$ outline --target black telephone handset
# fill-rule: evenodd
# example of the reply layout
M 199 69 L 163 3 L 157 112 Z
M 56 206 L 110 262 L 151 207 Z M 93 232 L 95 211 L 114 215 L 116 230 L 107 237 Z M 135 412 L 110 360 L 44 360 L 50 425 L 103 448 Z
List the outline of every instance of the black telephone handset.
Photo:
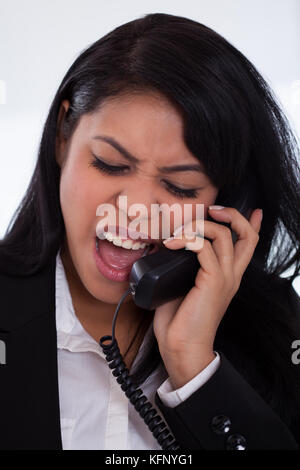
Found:
M 129 282 L 132 296 L 136 305 L 147 310 L 152 310 L 161 305 L 173 299 L 186 295 L 193 286 L 196 275 L 199 269 L 199 262 L 197 256 L 193 251 L 184 249 L 171 250 L 164 246 L 155 253 L 141 258 L 133 264 Z M 248 183 L 243 192 L 239 194 L 238 201 L 235 197 L 235 204 L 231 206 L 229 198 L 226 202 L 216 200 L 215 204 L 234 207 L 237 209 L 248 219 L 255 208 L 256 200 L 255 186 Z M 233 243 L 236 243 L 237 235 L 232 230 L 232 235 Z M 208 215 L 207 220 L 217 222 Z M 230 227 L 230 224 L 224 222 L 220 224 Z
M 183 249 L 171 250 L 163 246 L 158 252 L 141 258 L 134 263 L 130 275 L 130 287 L 122 296 L 117 306 L 113 320 L 111 336 L 103 336 L 99 342 L 114 376 L 129 400 L 151 431 L 163 450 L 181 450 L 180 446 L 162 419 L 143 393 L 142 389 L 136 386 L 131 377 L 120 352 L 115 334 L 115 326 L 118 312 L 127 295 L 132 295 L 136 305 L 148 310 L 152 310 L 170 300 L 184 295 L 192 288 L 199 265 L 197 256 L 193 251 Z M 248 220 L 252 212 L 257 206 L 257 195 L 255 183 L 249 176 L 247 182 L 239 192 L 238 196 L 233 194 L 228 198 L 218 197 L 214 203 L 238 209 Z M 236 234 L 232 232 L 233 243 L 237 240 Z M 222 224 L 231 227 L 226 222 Z M 208 217 L 209 220 L 214 220 Z

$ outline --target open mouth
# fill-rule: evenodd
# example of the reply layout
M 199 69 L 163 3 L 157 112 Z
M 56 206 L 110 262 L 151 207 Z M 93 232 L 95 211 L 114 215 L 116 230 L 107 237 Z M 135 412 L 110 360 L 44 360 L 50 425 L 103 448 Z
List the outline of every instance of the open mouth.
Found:
M 143 256 L 155 253 L 159 248 L 159 243 L 147 243 L 142 240 L 122 239 L 118 237 L 113 237 L 108 234 L 105 234 L 105 239 L 100 239 L 95 236 L 95 260 L 98 270 L 108 279 L 121 282 L 129 280 L 129 277 L 133 263 Z

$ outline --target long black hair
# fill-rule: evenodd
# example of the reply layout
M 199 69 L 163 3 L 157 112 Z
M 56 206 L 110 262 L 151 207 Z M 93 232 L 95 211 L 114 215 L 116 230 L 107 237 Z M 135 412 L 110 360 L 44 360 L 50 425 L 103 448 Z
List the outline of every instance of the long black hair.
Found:
M 36 166 L 27 191 L 12 219 L 0 246 L 1 271 L 20 276 L 36 273 L 52 259 L 61 245 L 65 232 L 59 197 L 60 169 L 55 158 L 55 143 L 58 129 L 58 113 L 63 100 L 69 100 L 70 105 L 63 124 L 64 136 L 70 137 L 81 117 L 96 110 L 106 99 L 141 92 L 159 93 L 168 99 L 182 114 L 185 144 L 195 157 L 202 161 L 213 184 L 219 188 L 218 200 L 222 201 L 244 188 L 250 174 L 255 175 L 257 204 L 264 213 L 259 241 L 252 259 L 244 275 L 239 289 L 232 301 L 218 329 L 215 348 L 223 351 L 236 367 L 291 427 L 300 414 L 300 374 L 291 361 L 291 344 L 300 331 L 291 327 L 299 312 L 290 299 L 296 296 L 291 283 L 299 275 L 300 257 L 299 237 L 300 229 L 299 150 L 297 141 L 277 100 L 267 83 L 251 62 L 223 37 L 208 27 L 190 19 L 161 13 L 146 15 L 116 28 L 85 49 L 74 62 L 63 79 L 54 98 L 43 130 Z M 160 361 L 156 340 L 153 336 L 151 348 L 135 374 L 136 383 L 142 383 Z M 284 279 L 280 276 L 288 270 L 290 275 Z

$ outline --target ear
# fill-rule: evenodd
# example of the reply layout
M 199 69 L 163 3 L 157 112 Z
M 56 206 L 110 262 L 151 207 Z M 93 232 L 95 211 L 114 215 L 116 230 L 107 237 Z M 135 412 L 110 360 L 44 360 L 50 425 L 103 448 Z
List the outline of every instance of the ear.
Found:
M 70 104 L 71 103 L 67 100 L 63 100 L 61 104 L 58 115 L 57 123 L 56 144 L 56 155 L 55 155 L 58 165 L 62 168 L 65 158 L 66 147 L 67 141 L 64 135 L 63 130 L 63 125 L 67 111 L 68 111 Z

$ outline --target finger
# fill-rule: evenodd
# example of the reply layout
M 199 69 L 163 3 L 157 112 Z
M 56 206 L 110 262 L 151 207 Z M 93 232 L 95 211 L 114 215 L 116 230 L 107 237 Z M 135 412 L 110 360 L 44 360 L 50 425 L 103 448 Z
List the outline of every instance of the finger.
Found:
M 205 220 L 204 225 L 205 237 L 211 239 L 212 247 L 216 254 L 219 263 L 224 272 L 231 273 L 233 268 L 234 250 L 232 239 L 231 231 L 229 228 L 211 221 Z
M 203 228 L 198 227 L 198 230 L 194 231 L 192 229 L 191 222 L 184 226 L 177 228 L 174 232 L 173 236 L 169 238 L 164 240 L 163 242 L 168 248 L 173 249 L 178 249 L 183 248 L 188 246 L 191 250 L 196 252 L 203 248 L 203 233 L 204 233 Z M 202 235 L 198 237 L 195 236 L 196 232 Z M 201 220 L 202 226 L 203 224 L 203 220 Z
M 189 238 L 191 230 L 191 235 L 195 241 L 195 232 L 199 232 L 202 236 L 211 240 L 213 248 L 216 254 L 218 261 L 224 272 L 231 274 L 233 269 L 234 249 L 232 240 L 231 231 L 229 228 L 211 221 L 199 219 L 190 223 L 175 230 L 174 235 L 179 238 L 184 235 Z M 188 247 L 194 251 L 198 251 L 198 247 L 191 245 L 195 242 L 189 242 Z M 196 221 L 196 228 L 192 230 L 193 226 Z M 199 242 L 199 248 L 201 248 L 200 241 Z
M 261 219 L 262 215 L 259 209 L 253 211 L 249 220 L 249 222 L 236 208 L 225 208 L 221 210 L 209 210 L 212 216 L 220 221 L 229 222 L 232 228 L 237 234 L 238 238 L 234 246 L 234 258 L 233 262 L 235 275 L 241 277 L 246 269 L 252 257 L 259 239 L 258 231 L 259 231 L 261 224 Z
M 192 240 L 186 238 L 183 231 L 183 234 L 178 235 L 173 238 L 167 239 L 163 242 L 168 249 L 176 249 L 185 248 L 196 253 L 199 262 L 201 266 L 206 272 L 210 273 L 217 272 L 221 269 L 215 252 L 210 241 L 206 239 L 202 238 L 196 237 Z
M 193 236 L 193 240 L 189 235 L 188 239 L 184 234 L 180 234 L 173 237 L 171 237 L 163 241 L 163 244 L 169 249 L 173 249 L 177 250 L 178 249 L 185 248 L 195 252 L 196 253 L 200 251 L 203 247 L 204 243 L 204 238 L 202 237 L 197 237 Z
M 256 232 L 259 233 L 261 226 L 263 216 L 263 212 L 262 209 L 257 209 L 253 211 L 252 210 L 251 216 L 249 220 L 250 225 L 251 225 Z
M 208 274 L 218 274 L 222 268 L 219 263 L 215 252 L 210 241 L 205 239 L 204 240 L 204 244 L 203 248 L 199 251 L 198 250 L 197 256 L 199 263 L 203 271 L 204 271 Z M 195 281 L 196 286 L 199 279 L 199 270 L 195 280 Z

